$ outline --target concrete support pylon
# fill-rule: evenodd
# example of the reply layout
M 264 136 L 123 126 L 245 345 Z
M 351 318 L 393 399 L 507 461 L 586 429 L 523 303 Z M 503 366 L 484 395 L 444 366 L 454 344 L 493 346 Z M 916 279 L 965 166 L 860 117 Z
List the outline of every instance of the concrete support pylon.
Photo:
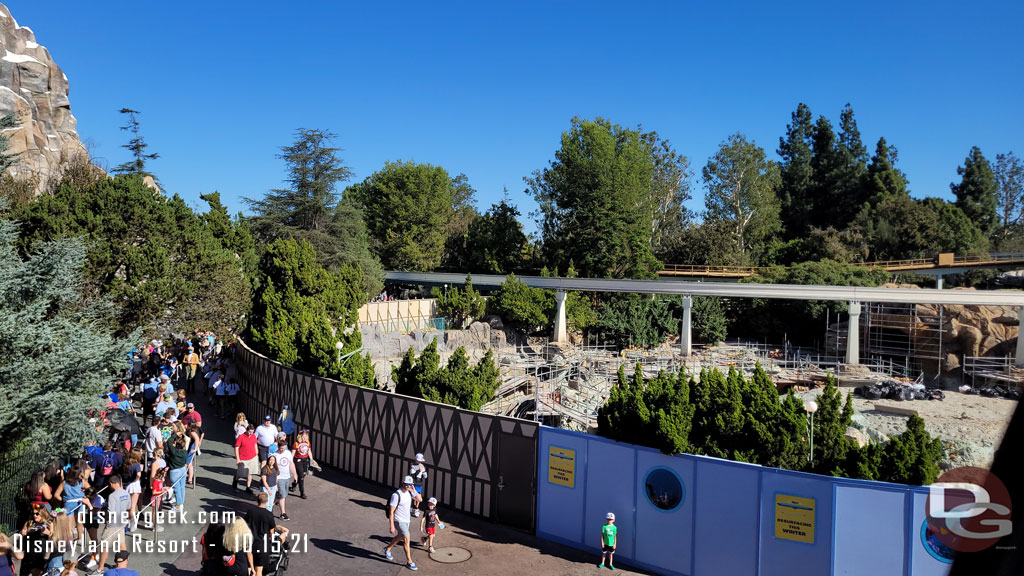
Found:
M 567 326 L 566 303 L 567 293 L 563 290 L 557 290 L 555 294 L 556 312 L 554 327 L 553 342 L 558 343 L 567 343 Z
M 851 365 L 855 365 L 859 364 L 860 357 L 859 350 L 859 320 L 861 312 L 861 303 L 858 301 L 850 301 L 848 304 L 849 317 L 848 322 L 848 327 L 846 364 Z
M 1015 358 L 1015 365 L 1018 367 L 1024 367 L 1024 307 L 1017 308 L 1018 322 L 1018 335 Z
M 691 355 L 692 333 L 692 324 L 691 320 L 692 314 L 692 296 L 685 294 L 682 298 L 682 316 L 680 336 L 680 351 L 682 355 L 687 357 Z

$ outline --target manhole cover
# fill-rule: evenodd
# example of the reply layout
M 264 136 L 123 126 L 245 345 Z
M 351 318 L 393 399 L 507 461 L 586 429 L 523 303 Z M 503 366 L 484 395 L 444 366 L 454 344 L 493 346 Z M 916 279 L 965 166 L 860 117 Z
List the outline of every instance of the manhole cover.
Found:
M 443 548 L 437 548 L 436 551 L 430 554 L 430 558 L 435 561 L 442 563 L 460 563 L 469 560 L 472 556 L 471 552 L 467 549 L 456 547 L 445 547 Z

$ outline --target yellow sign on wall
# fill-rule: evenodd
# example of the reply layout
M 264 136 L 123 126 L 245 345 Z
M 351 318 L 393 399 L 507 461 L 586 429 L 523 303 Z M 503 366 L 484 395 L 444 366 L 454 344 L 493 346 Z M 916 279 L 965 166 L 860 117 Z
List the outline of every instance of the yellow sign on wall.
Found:
M 564 486 L 571 488 L 575 488 L 575 450 L 553 446 L 549 446 L 548 471 L 548 481 L 553 484 Z
M 775 494 L 775 537 L 803 543 L 813 544 L 815 540 L 815 499 L 781 494 Z

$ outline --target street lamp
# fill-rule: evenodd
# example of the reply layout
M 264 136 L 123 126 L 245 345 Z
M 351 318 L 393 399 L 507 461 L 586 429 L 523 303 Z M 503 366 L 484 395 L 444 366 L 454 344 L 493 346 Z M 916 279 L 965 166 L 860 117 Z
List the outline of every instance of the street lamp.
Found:
M 341 361 L 341 353 L 344 346 L 343 342 L 339 341 L 337 341 L 335 345 L 335 347 L 337 351 L 338 363 L 340 367 Z
M 818 406 L 816 402 L 812 400 L 805 405 L 805 410 L 807 414 L 808 424 L 808 431 L 810 446 L 809 462 L 813 465 L 813 450 L 814 446 L 813 441 L 813 424 L 814 414 L 817 410 Z

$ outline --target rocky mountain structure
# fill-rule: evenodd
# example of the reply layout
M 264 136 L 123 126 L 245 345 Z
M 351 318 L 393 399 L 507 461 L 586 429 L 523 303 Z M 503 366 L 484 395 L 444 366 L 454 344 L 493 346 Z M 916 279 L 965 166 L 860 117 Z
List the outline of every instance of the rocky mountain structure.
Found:
M 88 154 L 77 133 L 75 117 L 71 114 L 68 79 L 53 60 L 48 50 L 37 42 L 33 32 L 29 27 L 19 25 L 6 6 L 0 3 L 0 116 L 16 113 L 17 126 L 3 131 L 9 142 L 8 154 L 18 153 L 17 163 L 7 171 L 15 179 L 30 181 L 36 194 L 45 191 L 51 183 L 59 178 L 67 166 L 88 159 Z

